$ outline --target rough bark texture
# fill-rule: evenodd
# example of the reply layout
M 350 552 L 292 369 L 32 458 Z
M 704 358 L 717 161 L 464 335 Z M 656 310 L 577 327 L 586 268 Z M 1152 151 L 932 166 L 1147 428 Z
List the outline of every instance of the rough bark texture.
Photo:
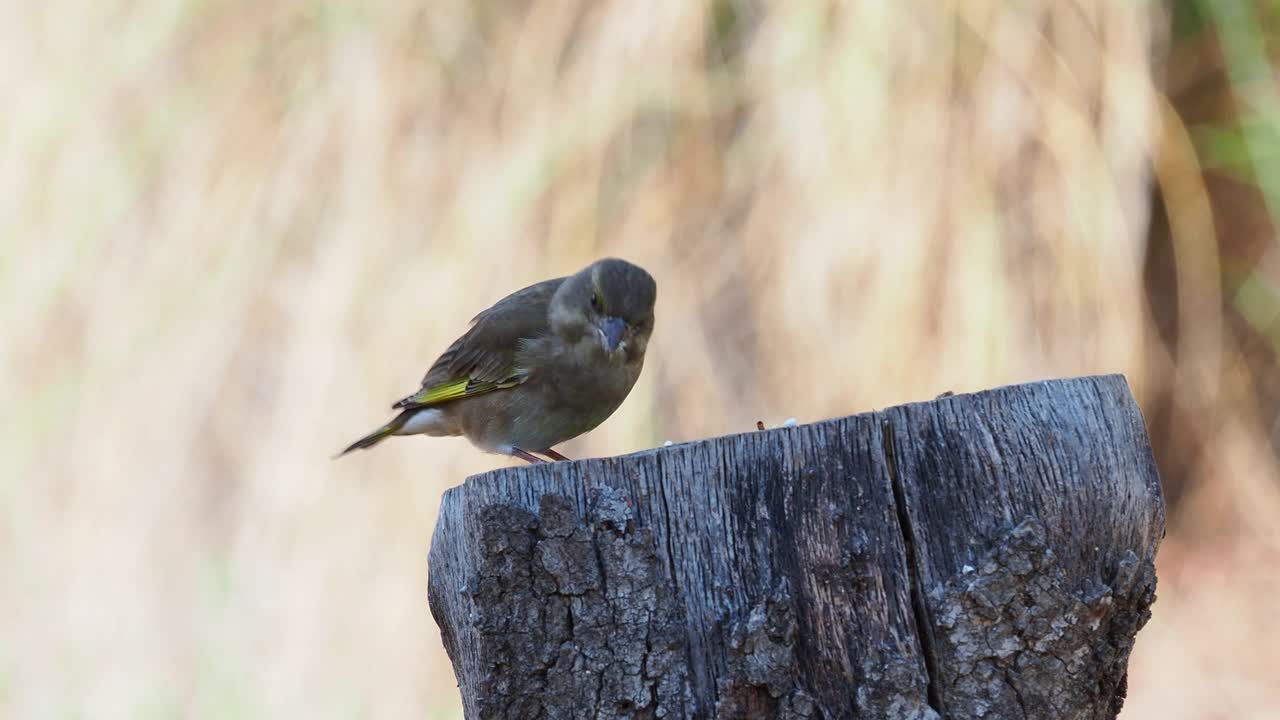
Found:
M 1128 654 L 1154 598 L 1154 554 L 1165 527 L 1158 479 L 1138 409 L 1122 376 L 1106 376 L 1014 386 L 790 428 L 740 434 L 613 458 L 505 469 L 469 478 L 444 497 L 430 557 L 430 603 L 457 675 L 468 718 L 1114 718 L 1123 702 Z

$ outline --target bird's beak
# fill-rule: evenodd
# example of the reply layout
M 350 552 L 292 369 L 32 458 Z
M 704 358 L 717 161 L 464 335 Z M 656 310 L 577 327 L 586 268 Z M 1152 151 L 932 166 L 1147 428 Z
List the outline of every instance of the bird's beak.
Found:
M 614 317 L 605 317 L 600 319 L 597 327 L 603 347 L 607 353 L 614 353 L 618 348 L 626 330 L 626 324 L 622 319 Z

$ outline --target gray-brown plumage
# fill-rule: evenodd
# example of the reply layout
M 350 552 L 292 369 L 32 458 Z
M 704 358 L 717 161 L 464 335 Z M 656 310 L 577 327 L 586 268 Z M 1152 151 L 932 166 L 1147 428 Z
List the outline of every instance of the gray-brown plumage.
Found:
M 647 271 L 626 261 L 611 258 L 598 261 L 573 275 L 537 283 L 509 295 L 475 317 L 469 330 L 451 345 L 427 371 L 420 390 L 392 406 L 402 411 L 392 421 L 348 447 L 341 454 L 371 446 L 392 435 L 463 436 L 485 451 L 517 456 L 529 462 L 542 462 L 533 452 L 565 460 L 553 447 L 593 429 L 610 416 L 624 400 L 638 378 L 653 325 L 656 284 Z

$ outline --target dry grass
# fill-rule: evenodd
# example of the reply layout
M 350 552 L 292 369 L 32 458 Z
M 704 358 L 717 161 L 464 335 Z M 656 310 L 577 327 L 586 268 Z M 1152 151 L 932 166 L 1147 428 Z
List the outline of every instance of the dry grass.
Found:
M 1136 649 L 1127 718 L 1270 718 L 1280 707 L 1276 461 L 1268 443 L 1272 419 L 1244 402 L 1222 327 L 1216 248 L 1192 144 L 1147 78 L 1148 23 L 1140 2 L 717 3 L 550 0 L 413 3 L 59 0 L 0 4 L 0 392 L 6 431 L 0 438 L 0 715 L 15 717 L 460 717 L 454 684 L 425 603 L 425 559 L 439 494 L 467 474 L 503 463 L 451 440 L 402 440 L 332 463 L 329 455 L 374 425 L 474 312 L 513 288 L 615 253 L 646 265 L 660 281 L 659 326 L 647 370 L 629 401 L 603 428 L 567 448 L 570 455 L 618 453 L 795 417 L 808 421 L 958 391 L 1052 376 L 1124 371 L 1140 394 L 1174 377 L 1206 419 L 1203 482 L 1178 511 L 1191 529 L 1171 538 L 1162 556 L 1160 602 Z M 1170 198 L 1184 332 L 1176 355 L 1159 343 L 1143 297 L 1147 166 L 1154 153 Z

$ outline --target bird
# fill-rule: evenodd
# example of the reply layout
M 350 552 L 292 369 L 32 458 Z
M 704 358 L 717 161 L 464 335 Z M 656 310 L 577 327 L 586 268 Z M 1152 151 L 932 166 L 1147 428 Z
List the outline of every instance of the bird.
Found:
M 604 257 L 572 275 L 545 280 L 513 292 L 473 317 L 468 330 L 444 351 L 425 374 L 420 389 L 391 406 L 400 412 L 389 422 L 348 446 L 335 457 L 373 446 L 393 435 L 462 436 L 481 451 L 515 457 L 532 464 L 568 460 L 553 447 L 598 427 L 624 402 L 640 375 L 654 323 L 657 284 L 648 271 L 623 259 Z

